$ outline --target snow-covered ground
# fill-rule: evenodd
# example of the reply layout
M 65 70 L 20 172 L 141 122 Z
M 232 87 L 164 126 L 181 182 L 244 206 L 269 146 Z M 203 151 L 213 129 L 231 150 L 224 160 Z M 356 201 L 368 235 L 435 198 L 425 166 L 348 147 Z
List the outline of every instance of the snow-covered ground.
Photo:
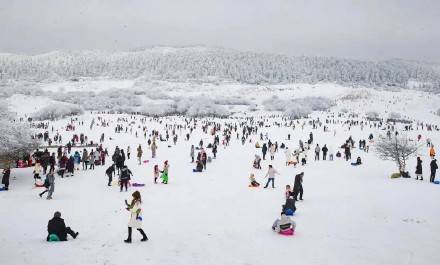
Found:
M 355 168 L 343 159 L 315 162 L 310 150 L 307 166 L 285 166 L 285 156 L 281 149 L 275 156 L 275 161 L 266 160 L 262 162 L 262 170 L 252 169 L 254 154 L 262 154 L 254 145 L 260 136 L 251 134 L 251 142 L 244 145 L 233 135 L 230 147 L 220 146 L 218 156 L 203 173 L 193 173 L 189 155 L 191 144 L 197 145 L 201 138 L 207 143 L 212 141 L 212 136 L 202 133 L 200 122 L 188 141 L 184 141 L 186 130 L 177 130 L 179 139 L 175 147 L 172 142 L 159 142 L 158 157 L 152 160 L 141 126 L 147 126 L 149 131 L 156 129 L 163 133 L 165 124 L 184 124 L 183 118 L 160 118 L 161 123 L 150 119 L 142 125 L 139 116 L 87 113 L 79 117 L 85 126 L 76 125 L 76 131 L 65 131 L 69 118 L 50 123 L 63 135 L 64 142 L 75 134 L 83 133 L 96 142 L 102 132 L 107 136 L 104 145 L 112 155 L 115 145 L 125 149 L 131 147 L 133 158 L 126 163 L 134 173 L 133 182 L 146 183 L 145 187 L 138 188 L 143 197 L 144 229 L 151 240 L 143 244 L 137 231 L 133 231 L 134 243 L 130 245 L 124 244 L 129 216 L 123 201 L 137 188 L 131 187 L 128 193 L 119 191 L 118 187 L 106 187 L 105 167 L 99 166 L 93 171 L 79 171 L 71 178 L 57 178 L 53 201 L 38 198 L 39 189 L 33 187 L 32 169 L 13 169 L 10 192 L 0 192 L 0 259 L 3 264 L 11 265 L 28 263 L 37 265 L 74 264 L 264 264 L 384 264 L 395 265 L 408 264 L 427 265 L 436 264 L 440 257 L 438 250 L 440 242 L 440 208 L 435 205 L 440 199 L 440 185 L 429 184 L 429 160 L 427 147 L 423 145 L 419 152 L 423 159 L 425 182 L 408 179 L 389 179 L 396 167 L 392 162 L 379 160 L 371 148 L 369 154 L 354 148 L 352 157 L 361 156 L 364 164 Z M 360 88 L 348 88 L 330 84 L 307 85 L 303 84 L 282 85 L 269 87 L 232 84 L 194 84 L 160 82 L 153 84 L 171 96 L 188 96 L 202 93 L 214 97 L 224 96 L 245 98 L 260 105 L 263 100 L 274 95 L 284 98 L 309 96 L 325 96 L 337 101 L 331 112 L 343 109 L 361 114 L 373 110 L 384 116 L 393 111 L 413 119 L 439 123 L 439 117 L 431 114 L 438 106 L 438 96 L 410 90 L 396 92 L 369 90 L 366 97 L 356 100 L 344 100 L 340 98 L 358 92 Z M 311 131 L 314 135 L 315 143 L 326 144 L 336 150 L 351 135 L 356 141 L 367 138 L 371 132 L 376 136 L 386 131 L 366 127 L 362 130 L 355 125 L 351 129 L 341 124 L 329 125 L 329 132 L 309 126 L 293 128 L 273 125 L 281 119 L 272 118 L 265 121 L 270 127 L 260 128 L 258 133 L 268 133 L 271 140 L 286 144 L 290 148 L 297 148 L 299 139 L 306 140 Z M 284 201 L 284 188 L 286 184 L 293 185 L 294 175 L 304 171 L 304 201 L 297 203 L 298 210 L 293 218 L 298 225 L 294 237 L 284 237 L 272 232 L 271 225 L 279 215 Z M 80 233 L 77 239 L 61 243 L 49 243 L 45 242 L 47 222 L 58 209 L 67 224 Z M 16 95 L 7 100 L 11 109 L 21 116 L 33 114 L 40 106 L 53 104 L 52 100 L 32 96 Z M 270 163 L 281 173 L 276 178 L 276 189 L 248 188 L 248 176 L 253 172 L 261 184 L 265 183 L 264 175 Z M 171 163 L 169 185 L 153 184 L 153 165 L 161 166 L 166 159 Z M 413 139 L 421 132 L 423 143 L 428 136 L 435 144 L 440 142 L 439 132 L 410 131 L 409 136 Z M 115 134 L 114 129 L 118 117 L 128 117 L 129 123 L 120 122 L 134 132 Z M 110 127 L 95 126 L 90 130 L 90 121 L 98 115 L 109 121 Z M 138 166 L 135 157 L 138 144 L 143 146 L 144 156 L 150 162 Z M 75 92 L 80 89 L 65 84 L 48 84 L 42 90 L 57 91 L 61 86 Z M 241 121 L 240 117 L 216 120 L 221 123 Z M 414 172 L 416 158 L 412 158 L 408 166 L 410 173 Z M 324 120 L 330 114 L 321 112 L 311 115 Z M 236 117 L 253 114 L 243 107 Z M 130 89 L 131 83 L 120 83 L 120 89 Z M 266 113 L 258 110 L 254 115 Z M 104 86 L 95 84 L 100 90 Z

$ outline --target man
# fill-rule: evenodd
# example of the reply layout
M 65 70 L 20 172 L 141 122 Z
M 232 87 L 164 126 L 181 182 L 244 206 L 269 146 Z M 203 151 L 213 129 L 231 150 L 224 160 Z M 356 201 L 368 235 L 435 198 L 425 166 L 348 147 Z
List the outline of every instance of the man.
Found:
M 273 168 L 272 164 L 271 166 L 270 164 L 267 172 L 265 176 L 265 178 L 268 177 L 268 180 L 264 188 L 267 188 L 270 182 L 272 182 L 272 188 L 276 188 L 274 186 L 274 182 L 275 174 L 280 174 Z
M 107 168 L 106 172 L 105 172 L 108 177 L 108 186 L 111 186 L 111 183 L 113 179 L 113 177 L 115 174 L 115 165 L 113 164 L 108 168 Z
M 323 156 L 323 160 L 326 160 L 328 149 L 326 145 L 324 145 L 323 149 L 322 147 Z
M 436 159 L 433 159 L 430 164 L 431 173 L 430 180 L 431 183 L 434 183 L 435 179 L 436 171 L 438 168 L 438 166 L 436 162 Z
M 303 188 L 302 184 L 303 180 L 304 172 L 301 172 L 301 173 L 295 176 L 294 187 L 293 191 L 294 195 L 295 202 L 296 201 L 298 201 L 297 197 L 300 196 L 299 199 L 299 200 L 303 200 Z
M 47 241 L 49 241 L 50 235 L 56 235 L 60 241 L 67 241 L 67 234 L 71 235 L 74 239 L 78 236 L 78 232 L 75 233 L 70 227 L 66 227 L 64 221 L 61 217 L 61 213 L 57 211 L 57 212 L 54 213 L 54 217 L 48 222 L 47 229 L 48 232 Z
M 321 150 L 319 146 L 319 144 L 317 144 L 315 148 L 315 161 L 317 160 L 319 161 L 320 152 Z

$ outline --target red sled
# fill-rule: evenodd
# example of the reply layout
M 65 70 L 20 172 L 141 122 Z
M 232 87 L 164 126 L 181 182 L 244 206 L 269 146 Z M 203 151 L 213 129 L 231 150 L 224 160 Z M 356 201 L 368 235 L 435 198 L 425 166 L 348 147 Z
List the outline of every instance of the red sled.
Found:
M 286 236 L 292 236 L 294 235 L 294 231 L 291 227 L 290 229 L 280 231 L 279 234 Z
M 143 163 L 145 164 L 149 162 L 149 160 L 144 160 Z

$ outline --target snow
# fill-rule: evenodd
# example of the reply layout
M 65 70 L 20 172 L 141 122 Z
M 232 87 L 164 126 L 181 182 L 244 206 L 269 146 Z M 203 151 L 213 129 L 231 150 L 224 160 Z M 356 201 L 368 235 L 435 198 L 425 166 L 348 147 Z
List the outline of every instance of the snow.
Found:
M 440 209 L 434 205 L 440 200 L 440 185 L 428 184 L 429 164 L 428 151 L 424 144 L 419 153 L 423 160 L 425 182 L 408 179 L 389 179 L 397 167 L 390 161 L 382 161 L 373 153 L 373 146 L 368 154 L 355 148 L 352 157 L 361 156 L 364 164 L 355 168 L 341 159 L 315 162 L 309 150 L 308 166 L 286 167 L 282 149 L 277 153 L 273 162 L 266 160 L 262 162 L 263 171 L 251 168 L 254 155 L 261 153 L 254 145 L 259 136 L 251 135 L 252 143 L 240 144 L 233 133 L 231 147 L 219 146 L 218 158 L 207 165 L 207 171 L 193 174 L 189 154 L 191 144 L 197 145 L 201 138 L 207 143 L 212 141 L 212 137 L 201 132 L 200 122 L 188 141 L 183 141 L 186 131 L 177 131 L 179 138 L 176 147 L 170 142 L 159 142 L 158 157 L 153 159 L 139 127 L 139 115 L 132 125 L 133 133 L 115 134 L 114 129 L 117 117 L 125 117 L 132 121 L 127 114 L 92 114 L 88 112 L 79 117 L 85 126 L 76 125 L 76 132 L 65 131 L 69 118 L 52 123 L 65 139 L 82 132 L 95 142 L 104 131 L 107 140 L 104 144 L 112 155 L 115 145 L 125 149 L 129 144 L 133 153 L 128 165 L 135 175 L 133 181 L 147 184 L 140 190 L 143 200 L 143 226 L 150 240 L 141 244 L 138 232 L 133 230 L 133 245 L 124 244 L 129 214 L 125 209 L 124 202 L 136 188 L 131 187 L 128 193 L 119 191 L 118 187 L 106 187 L 105 167 L 97 166 L 95 171 L 79 171 L 71 178 L 56 178 L 54 199 L 50 201 L 38 198 L 39 188 L 33 188 L 32 169 L 16 169 L 12 170 L 11 191 L 0 193 L 0 259 L 8 265 L 29 263 L 34 265 L 119 264 L 250 264 L 254 265 L 298 263 L 311 265 L 326 264 L 385 264 L 394 265 L 409 264 L 428 265 L 435 264 L 440 257 L 437 250 L 440 242 Z M 259 108 L 251 113 L 246 106 L 225 106 L 236 111 L 229 119 L 214 119 L 219 122 L 239 122 L 244 117 L 277 114 L 261 110 L 263 101 L 275 95 L 286 100 L 310 96 L 320 96 L 334 100 L 336 105 L 327 112 L 312 112 L 311 117 L 325 120 L 326 116 L 345 108 L 350 113 L 359 113 L 361 118 L 372 109 L 385 118 L 392 113 L 398 113 L 413 120 L 439 123 L 440 117 L 433 114 L 438 108 L 439 96 L 413 90 L 402 90 L 398 92 L 348 87 L 326 83 L 312 85 L 300 83 L 268 86 L 231 83 L 204 83 L 127 80 L 86 80 L 77 82 L 39 83 L 35 85 L 50 93 L 59 93 L 59 88 L 64 87 L 65 91 L 83 92 L 92 87 L 101 93 L 118 87 L 121 91 L 135 90 L 142 86 L 163 92 L 166 96 L 190 99 L 196 97 L 244 99 Z M 267 122 L 273 126 L 260 129 L 279 143 L 284 142 L 289 148 L 296 148 L 300 139 L 305 140 L 312 130 L 316 143 L 329 145 L 335 150 L 351 135 L 355 140 L 366 139 L 371 131 L 376 136 L 387 131 L 376 129 L 330 125 L 330 132 L 323 132 L 322 127 L 314 131 L 310 126 L 291 128 L 274 126 L 272 122 L 280 122 L 280 118 L 272 118 Z M 293 219 L 298 224 L 294 237 L 279 236 L 271 231 L 271 225 L 280 213 L 286 184 L 292 185 L 294 176 L 304 170 L 304 201 L 297 203 L 298 210 Z M 21 116 L 30 115 L 45 107 L 58 103 L 48 95 L 36 96 L 17 94 L 8 98 L 9 108 Z M 58 209 L 67 224 L 80 233 L 77 239 L 61 243 L 49 243 L 45 242 L 47 222 Z M 265 185 L 264 175 L 270 162 L 281 173 L 275 179 L 276 189 L 248 188 L 248 178 L 254 172 L 259 183 Z M 170 161 L 170 180 L 168 185 L 153 184 L 153 165 L 158 164 L 161 168 L 164 160 Z M 149 119 L 146 125 L 149 131 L 157 129 L 163 132 L 165 123 L 184 123 L 182 117 L 162 117 L 160 123 Z M 434 144 L 440 142 L 439 132 L 409 131 L 412 140 L 421 132 L 423 144 L 426 138 L 431 138 Z M 96 125 L 90 130 L 90 121 L 98 116 L 110 121 L 110 127 L 106 128 Z M 151 161 L 139 166 L 136 161 L 136 148 L 141 143 L 145 158 Z M 142 104 L 166 104 L 169 100 L 154 100 L 142 94 Z M 349 100 L 343 96 L 356 94 L 357 91 L 368 91 L 367 96 Z M 413 157 L 408 166 L 411 176 L 416 165 Z M 291 134 L 291 141 L 286 140 L 287 134 Z M 139 138 L 133 135 L 137 129 Z

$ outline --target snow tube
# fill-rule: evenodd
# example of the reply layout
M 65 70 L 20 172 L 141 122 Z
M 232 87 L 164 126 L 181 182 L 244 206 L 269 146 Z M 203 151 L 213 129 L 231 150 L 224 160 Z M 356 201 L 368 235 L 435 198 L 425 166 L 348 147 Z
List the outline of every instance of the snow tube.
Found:
M 357 166 L 360 165 L 354 162 L 350 164 L 353 166 Z
M 440 181 L 434 181 L 434 184 L 440 184 Z
M 193 169 L 193 172 L 203 172 L 196 169 Z
M 291 227 L 290 229 L 280 231 L 279 234 L 281 235 L 288 236 L 292 236 L 294 235 L 294 231 Z
M 47 241 L 52 242 L 56 242 L 60 241 L 59 237 L 55 234 L 50 234 L 49 236 L 49 240 Z
M 0 187 L 0 191 L 4 191 L 6 189 L 4 187 Z
M 132 186 L 135 187 L 143 187 L 146 185 L 142 183 L 133 183 Z
M 392 179 L 396 178 L 400 178 L 401 176 L 401 174 L 399 173 L 393 173 L 391 176 Z
M 286 215 L 289 216 L 293 216 L 295 212 L 295 211 L 291 209 L 287 209 L 285 212 Z

